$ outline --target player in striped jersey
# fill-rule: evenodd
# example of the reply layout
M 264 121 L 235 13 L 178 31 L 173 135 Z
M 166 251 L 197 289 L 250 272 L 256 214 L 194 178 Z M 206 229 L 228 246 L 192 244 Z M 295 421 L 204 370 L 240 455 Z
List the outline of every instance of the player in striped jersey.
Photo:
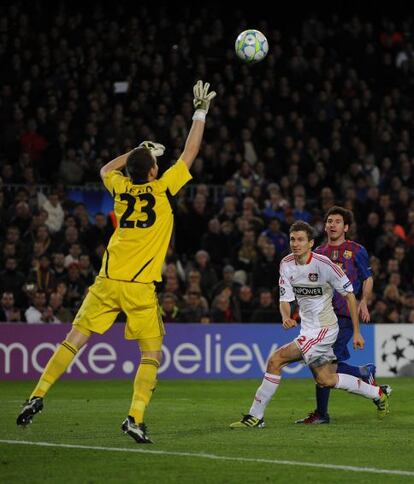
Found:
M 297 322 L 291 318 L 291 302 L 297 300 L 301 322 L 301 330 L 299 336 L 290 343 L 278 349 L 270 356 L 262 383 L 256 393 L 248 414 L 244 415 L 241 420 L 230 425 L 231 429 L 260 428 L 264 427 L 264 412 L 280 383 L 282 368 L 292 362 L 303 360 L 310 368 L 317 384 L 324 387 L 342 389 L 372 400 L 376 404 L 378 417 L 383 419 L 389 410 L 388 394 L 380 387 L 368 384 L 354 376 L 342 373 L 336 373 L 335 356 L 333 349 L 339 330 L 338 323 L 332 304 L 333 292 L 337 291 L 345 298 L 350 312 L 353 328 L 353 343 L 355 350 L 364 348 L 364 340 L 359 330 L 357 303 L 353 291 L 352 284 L 344 272 L 328 258 L 311 251 L 314 243 L 313 228 L 305 222 L 299 220 L 290 227 L 290 246 L 292 253 L 283 259 L 280 265 L 280 310 L 283 320 L 283 327 L 287 329 L 297 326 Z
M 367 303 L 371 295 L 373 284 L 373 280 L 367 252 L 363 246 L 353 241 L 346 239 L 346 235 L 353 222 L 353 215 L 351 211 L 335 205 L 327 213 L 325 217 L 325 231 L 327 235 L 327 243 L 316 248 L 315 252 L 327 257 L 344 271 L 353 285 L 354 293 L 359 299 L 358 311 L 360 318 L 363 322 L 369 322 L 370 318 Z M 372 363 L 361 367 L 348 365 L 345 361 L 349 359 L 350 355 L 347 346 L 352 337 L 353 329 L 351 318 L 346 299 L 338 292 L 334 292 L 333 307 L 338 318 L 339 330 L 338 336 L 333 348 L 338 364 L 338 372 L 350 374 L 362 379 L 368 383 L 375 384 L 375 367 Z M 327 424 L 330 420 L 328 412 L 328 402 L 331 388 L 316 386 L 316 396 L 317 408 L 306 417 L 296 421 L 296 423 L 311 424 Z

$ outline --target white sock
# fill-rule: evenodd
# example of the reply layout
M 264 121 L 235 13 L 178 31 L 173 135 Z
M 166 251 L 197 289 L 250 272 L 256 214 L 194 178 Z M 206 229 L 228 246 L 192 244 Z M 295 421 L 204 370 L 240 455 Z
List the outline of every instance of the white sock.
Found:
M 265 373 L 262 383 L 259 388 L 258 388 L 251 407 L 249 411 L 249 414 L 258 418 L 263 418 L 264 412 L 267 406 L 277 389 L 281 380 L 281 376 L 268 373 Z
M 357 394 L 369 399 L 374 399 L 379 398 L 380 394 L 380 387 L 368 384 L 354 376 L 346 374 L 337 373 L 338 381 L 335 388 L 346 390 L 351 393 Z

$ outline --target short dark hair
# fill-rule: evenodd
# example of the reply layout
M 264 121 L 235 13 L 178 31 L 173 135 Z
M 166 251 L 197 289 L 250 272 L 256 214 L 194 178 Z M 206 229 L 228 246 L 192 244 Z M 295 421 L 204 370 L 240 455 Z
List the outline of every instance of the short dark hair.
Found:
M 150 169 L 154 167 L 155 162 L 153 157 L 151 153 L 148 149 L 143 147 L 133 149 L 128 157 L 126 163 L 126 170 L 128 175 L 131 179 L 134 184 L 142 184 L 148 182 L 148 177 Z
M 293 233 L 291 232 L 303 231 L 307 233 L 308 239 L 309 241 L 314 240 L 315 236 L 314 235 L 314 231 L 310 224 L 304 221 L 300 220 L 299 220 L 295 222 L 290 226 L 289 234 Z
M 345 225 L 351 226 L 354 220 L 353 213 L 349 210 L 343 207 L 339 206 L 332 206 L 327 212 L 325 216 L 324 221 L 326 223 L 329 216 L 334 215 L 338 215 L 342 216 Z

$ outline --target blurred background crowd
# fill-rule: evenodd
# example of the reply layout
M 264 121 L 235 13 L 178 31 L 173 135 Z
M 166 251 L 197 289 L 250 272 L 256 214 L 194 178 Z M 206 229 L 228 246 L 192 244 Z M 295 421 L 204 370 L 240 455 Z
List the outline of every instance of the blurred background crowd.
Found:
M 324 212 L 338 203 L 352 210 L 356 219 L 349 236 L 367 247 L 374 276 L 374 292 L 370 307 L 373 323 L 414 323 L 414 53 L 413 18 L 406 16 L 324 13 L 307 13 L 283 23 L 257 18 L 253 26 L 246 13 L 234 10 L 224 15 L 219 6 L 184 8 L 92 4 L 79 11 L 68 2 L 51 3 L 45 12 L 44 2 L 3 2 L 0 6 L 0 264 L 0 321 L 70 322 L 99 269 L 102 254 L 114 228 L 113 213 L 92 213 L 88 205 L 69 199 L 68 187 L 83 189 L 99 184 L 100 166 L 149 138 L 167 146 L 166 154 L 159 162 L 162 173 L 181 153 L 193 113 L 191 88 L 197 79 L 207 80 L 218 93 L 208 115 L 204 143 L 193 169 L 194 183 L 180 192 L 175 201 L 176 228 L 159 287 L 160 304 L 166 322 L 278 322 L 278 264 L 288 250 L 288 227 L 299 218 L 315 226 L 318 244 L 322 242 Z M 271 48 L 265 61 L 252 66 L 242 64 L 234 54 L 234 41 L 238 33 L 251 26 L 266 34 Z

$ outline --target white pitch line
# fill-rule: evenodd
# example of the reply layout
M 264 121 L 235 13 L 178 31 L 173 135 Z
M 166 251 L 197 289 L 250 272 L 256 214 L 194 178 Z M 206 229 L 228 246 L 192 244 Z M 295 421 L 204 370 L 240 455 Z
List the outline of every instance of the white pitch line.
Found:
M 0 439 L 0 443 L 14 445 L 26 445 L 46 447 L 77 449 L 117 452 L 123 452 L 147 454 L 199 458 L 214 460 L 261 463 L 281 465 L 310 467 L 328 469 L 356 472 L 405 476 L 414 476 L 414 471 L 395 470 L 352 466 L 330 464 L 303 462 L 299 461 L 279 460 L 273 459 L 251 458 L 225 456 L 203 453 L 180 452 L 156 450 L 150 450 L 138 448 L 123 448 L 111 447 L 93 446 L 69 444 L 62 444 L 46 442 L 37 442 L 14 440 L 4 440 Z

